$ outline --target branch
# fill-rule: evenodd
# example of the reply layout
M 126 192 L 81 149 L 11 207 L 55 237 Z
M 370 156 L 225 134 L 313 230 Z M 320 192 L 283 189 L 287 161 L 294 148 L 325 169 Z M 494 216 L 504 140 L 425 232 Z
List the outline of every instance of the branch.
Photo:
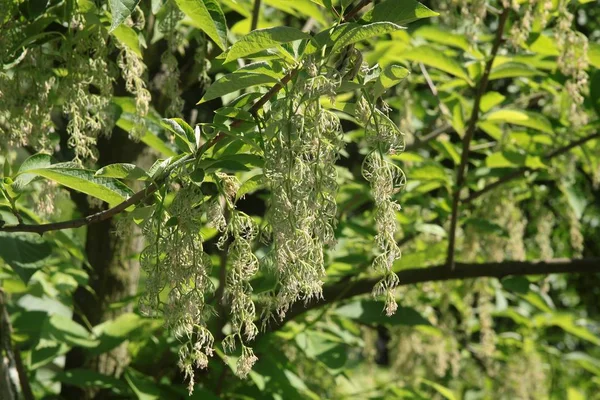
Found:
M 413 151 L 424 146 L 429 142 L 435 139 L 442 134 L 449 132 L 454 128 L 449 124 L 445 124 L 435 129 L 421 138 L 417 138 L 414 142 L 406 146 L 405 151 Z
M 373 0 L 361 0 L 358 4 L 347 13 L 344 16 L 343 20 L 346 21 L 353 18 L 365 7 Z
M 462 202 L 467 204 L 473 201 L 488 192 L 505 183 L 521 177 L 528 171 L 533 169 L 526 167 L 522 167 L 500 178 L 494 182 L 477 191 L 471 192 L 468 197 L 462 200 Z M 566 153 L 572 149 L 589 141 L 600 137 L 600 132 L 595 133 L 572 142 L 565 146 L 552 151 L 543 157 L 547 160 L 550 160 L 561 155 Z
M 399 279 L 399 286 L 410 285 L 420 283 L 490 277 L 501 279 L 507 276 L 542 275 L 569 273 L 592 274 L 600 273 L 600 258 L 587 258 L 585 259 L 557 259 L 533 262 L 529 261 L 509 261 L 479 264 L 475 263 L 456 263 L 453 270 L 448 269 L 446 264 L 432 267 L 407 269 L 396 272 Z M 287 322 L 308 311 L 332 302 L 331 298 L 339 301 L 360 295 L 371 293 L 374 285 L 379 281 L 380 277 L 366 278 L 352 282 L 345 281 L 323 286 L 323 297 L 306 304 L 300 302 L 295 304 L 286 315 L 285 319 L 270 328 L 272 330 L 277 330 Z
M 8 359 L 14 362 L 21 388 L 21 392 L 25 400 L 34 400 L 34 397 L 26 370 L 22 360 L 20 351 L 17 346 L 13 346 L 11 337 L 12 333 L 12 327 L 5 303 L 5 296 L 4 291 L 0 287 L 0 358 L 2 355 L 4 349 L 6 351 Z M 5 338 L 1 337 L 6 334 Z
M 457 174 L 456 188 L 453 196 L 452 209 L 447 258 L 446 263 L 450 269 L 454 269 L 454 258 L 456 233 L 460 198 L 460 193 L 465 181 L 465 172 L 469 158 L 469 149 L 470 143 L 474 135 L 479 117 L 481 97 L 485 94 L 493 63 L 502 42 L 503 31 L 510 13 L 510 8 L 505 8 L 499 18 L 495 40 L 490 55 L 480 80 L 476 94 L 470 119 L 463 140 L 461 160 Z
M 254 0 L 251 23 L 250 31 L 253 31 L 257 29 L 258 22 L 260 14 L 261 0 Z

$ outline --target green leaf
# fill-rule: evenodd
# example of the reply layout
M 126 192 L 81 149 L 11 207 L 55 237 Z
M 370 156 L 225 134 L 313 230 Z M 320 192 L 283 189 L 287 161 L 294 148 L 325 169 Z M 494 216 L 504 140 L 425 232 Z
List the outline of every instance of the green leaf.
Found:
M 388 318 L 383 312 L 383 303 L 372 300 L 360 300 L 341 306 L 335 310 L 335 314 L 347 318 L 366 324 L 404 325 L 410 326 L 423 325 L 431 325 L 429 321 L 412 308 L 404 307 L 399 306 L 395 314 Z
M 556 326 L 573 335 L 590 342 L 597 346 L 600 346 L 600 338 L 594 334 L 587 328 L 585 326 L 577 325 L 573 314 L 559 313 L 553 314 L 546 314 L 536 317 L 535 322 L 537 326 Z
M 139 400 L 156 400 L 168 398 L 168 397 L 162 388 L 149 377 L 146 376 L 130 368 L 125 371 L 125 379 Z
M 145 170 L 142 169 L 133 164 L 123 163 L 118 163 L 114 164 L 111 164 L 100 169 L 94 175 L 98 177 L 124 179 L 141 180 L 145 180 L 149 177 Z
M 502 122 L 532 128 L 546 133 L 553 134 L 553 129 L 551 123 L 544 115 L 534 112 L 511 109 L 503 109 L 494 111 L 481 118 L 485 121 L 496 122 Z
M 259 85 L 277 83 L 279 80 L 269 75 L 243 72 L 233 72 L 235 73 L 227 74 L 220 78 L 209 87 L 201 100 L 196 104 L 199 104 L 218 98 L 236 91 Z
M 226 63 L 240 58 L 245 57 L 264 50 L 275 47 L 279 45 L 297 40 L 310 38 L 310 35 L 295 28 L 283 26 L 254 30 L 233 44 L 228 52 L 224 62 Z
M 127 391 L 127 386 L 123 381 L 111 376 L 105 375 L 98 372 L 87 369 L 74 368 L 67 371 L 60 372 L 52 378 L 53 381 L 84 388 L 109 389 L 117 394 L 125 395 Z
M 227 47 L 227 23 L 223 11 L 216 0 L 175 0 L 178 6 L 191 20 L 193 26 L 203 31 L 224 51 Z
M 410 23 L 419 19 L 432 17 L 440 15 L 438 13 L 431 10 L 422 4 L 414 0 L 385 0 L 376 5 L 364 15 L 362 19 L 367 22 L 379 22 L 386 21 L 401 25 Z
M 94 336 L 98 338 L 99 344 L 93 349 L 91 349 L 91 353 L 96 354 L 104 353 L 118 346 L 125 341 L 133 339 L 137 335 L 143 333 L 148 334 L 161 325 L 161 321 L 154 319 L 145 318 L 133 313 L 126 313 L 95 326 L 92 331 Z
M 120 25 L 115 29 L 111 33 L 120 43 L 126 46 L 142 59 L 142 54 L 138 36 L 134 29 L 126 25 Z
M 100 199 L 107 202 L 111 207 L 125 200 L 133 194 L 132 190 L 118 180 L 94 176 L 94 171 L 78 168 L 71 163 L 55 164 L 51 164 L 51 159 L 49 155 L 39 153 L 29 157 L 21 166 L 11 187 L 17 192 L 22 191 L 26 185 L 38 177 L 42 177 L 56 182 L 64 186 Z
M 489 220 L 482 218 L 470 218 L 464 221 L 464 226 L 469 226 L 477 232 L 485 234 L 495 235 L 501 237 L 508 237 L 508 232 L 501 226 Z
M 184 121 L 178 118 L 163 118 L 161 121 L 161 125 L 175 135 L 175 142 L 177 146 L 182 152 L 187 153 L 194 153 L 196 149 L 196 142 L 193 129 Z
M 237 199 L 243 198 L 246 194 L 250 194 L 260 189 L 265 187 L 264 174 L 259 174 L 253 176 L 244 182 L 240 187 L 236 195 Z
M 421 62 L 426 65 L 448 73 L 452 75 L 463 79 L 469 83 L 472 83 L 466 71 L 463 67 L 457 60 L 446 55 L 437 49 L 427 46 L 420 46 L 409 50 L 398 55 L 399 58 L 405 59 L 418 62 Z
M 109 32 L 111 32 L 117 28 L 126 18 L 130 16 L 138 4 L 140 0 L 109 0 L 109 5 L 112 17 L 112 23 Z
M 40 342 L 37 347 L 40 347 L 49 342 L 64 343 L 70 346 L 77 346 L 87 348 L 93 348 L 97 346 L 99 342 L 93 338 L 92 334 L 79 324 L 74 321 L 70 318 L 60 315 L 53 315 L 48 319 L 47 319 L 42 327 Z
M 496 91 L 490 91 L 482 96 L 481 101 L 480 107 L 481 111 L 485 113 L 494 107 L 500 104 L 505 100 L 505 96 Z
M 515 62 L 507 62 L 493 67 L 489 77 L 489 80 L 503 79 L 508 78 L 514 78 L 518 77 L 521 78 L 525 77 L 542 76 L 546 74 L 529 65 Z
M 52 249 L 50 245 L 36 234 L 28 233 L 9 233 L 0 232 L 0 257 L 11 267 L 24 283 L 27 283 L 33 274 L 39 269 L 47 264 L 46 259 L 51 255 Z
M 428 379 L 423 379 L 422 382 L 427 385 L 431 387 L 435 390 L 446 399 L 449 400 L 458 400 L 458 398 L 451 389 L 448 388 L 432 381 L 426 380 Z
M 396 24 L 389 22 L 376 22 L 366 25 L 358 25 L 348 30 L 344 33 L 335 41 L 331 52 L 334 53 L 349 45 L 374 37 L 379 36 L 399 30 L 404 28 Z
M 407 77 L 410 73 L 410 71 L 402 66 L 394 64 L 390 64 L 384 68 L 375 84 L 373 92 L 374 97 L 377 98 L 383 94 L 386 90 L 392 87 Z
M 415 36 L 419 36 L 433 42 L 449 46 L 455 47 L 468 52 L 470 50 L 474 53 L 480 53 L 475 50 L 472 50 L 474 47 L 464 34 L 462 35 L 453 33 L 449 30 L 433 25 L 426 25 L 418 28 L 414 33 Z

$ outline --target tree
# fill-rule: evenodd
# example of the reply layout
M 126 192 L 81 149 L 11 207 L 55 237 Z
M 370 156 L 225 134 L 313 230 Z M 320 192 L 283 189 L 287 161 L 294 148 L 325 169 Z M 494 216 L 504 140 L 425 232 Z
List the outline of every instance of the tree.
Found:
M 600 56 L 598 10 L 591 1 L 438 1 L 256 0 L 58 1 L 6 0 L 0 15 L 0 161 L 4 164 L 0 208 L 0 341 L 3 357 L 0 366 L 1 398 L 273 398 L 594 398 L 600 384 L 598 285 L 600 217 Z

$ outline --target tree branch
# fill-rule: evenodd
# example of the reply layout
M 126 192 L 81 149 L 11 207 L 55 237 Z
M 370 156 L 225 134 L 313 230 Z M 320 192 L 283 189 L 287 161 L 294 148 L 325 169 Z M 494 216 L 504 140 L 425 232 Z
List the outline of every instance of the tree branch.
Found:
M 34 397 L 26 370 L 18 347 L 13 345 L 11 336 L 12 334 L 12 327 L 6 307 L 4 291 L 0 287 L 0 357 L 2 356 L 3 350 L 6 350 L 8 359 L 14 362 L 21 388 L 22 397 L 26 400 L 34 400 Z M 4 345 L 8 348 L 3 349 Z M 2 335 L 6 335 L 6 337 L 2 337 Z
M 474 135 L 479 117 L 481 99 L 486 91 L 493 63 L 501 44 L 504 30 L 510 12 L 510 8 L 505 8 L 499 18 L 495 39 L 489 58 L 486 64 L 478 86 L 470 119 L 463 140 L 461 160 L 457 174 L 456 186 L 453 197 L 451 220 L 449 235 L 448 250 L 446 262 L 450 270 L 454 268 L 454 262 L 456 233 L 458 218 L 460 197 L 460 193 L 465 181 L 465 172 L 469 158 L 469 149 L 470 143 Z
M 503 278 L 507 276 L 542 275 L 569 273 L 592 274 L 600 273 L 600 258 L 587 258 L 585 259 L 556 259 L 544 261 L 509 261 L 479 264 L 475 263 L 456 263 L 453 270 L 447 269 L 447 264 L 424 268 L 416 268 L 397 271 L 400 286 L 429 282 L 456 280 L 486 277 Z M 379 281 L 380 277 L 366 278 L 352 282 L 344 281 L 324 286 L 322 297 L 306 304 L 299 302 L 294 305 L 286 315 L 284 320 L 270 327 L 271 330 L 277 330 L 287 322 L 310 310 L 332 302 L 332 298 L 339 301 L 360 295 L 371 293 L 374 285 Z
M 260 14 L 261 0 L 254 0 L 251 23 L 250 31 L 253 31 L 257 29 L 257 27 L 259 19 Z
M 528 171 L 533 169 L 526 167 L 522 167 L 500 178 L 494 182 L 477 191 L 471 192 L 468 197 L 462 200 L 462 203 L 468 204 L 488 192 L 503 184 L 523 176 Z M 552 151 L 545 156 L 544 159 L 549 160 L 566 153 L 572 149 L 589 141 L 600 137 L 600 132 L 595 133 L 584 137 L 570 143 L 565 146 Z

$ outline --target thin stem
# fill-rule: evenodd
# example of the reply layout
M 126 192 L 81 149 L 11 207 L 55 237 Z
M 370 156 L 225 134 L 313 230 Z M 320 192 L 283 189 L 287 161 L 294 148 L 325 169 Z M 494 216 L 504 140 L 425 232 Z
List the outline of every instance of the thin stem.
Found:
M 442 113 L 448 122 L 452 120 L 452 116 L 450 111 L 446 105 L 442 101 L 439 95 L 439 93 L 424 64 L 419 62 L 419 66 L 428 86 L 429 86 L 430 90 L 438 102 L 439 108 Z
M 371 0 L 361 0 L 358 4 L 347 13 L 344 16 L 343 21 L 347 21 L 353 18 L 366 6 L 373 1 Z
M 509 276 L 538 275 L 561 274 L 565 273 L 596 274 L 600 273 L 600 258 L 572 259 L 557 259 L 542 261 L 507 261 L 487 263 L 456 263 L 454 270 L 449 270 L 446 264 L 430 267 L 405 269 L 396 272 L 399 279 L 399 286 L 412 285 L 419 283 L 491 277 L 500 279 Z M 336 283 L 323 286 L 323 296 L 308 303 L 301 302 L 294 305 L 286 315 L 285 319 L 279 325 L 271 326 L 268 330 L 273 331 L 278 329 L 287 322 L 312 309 L 319 308 L 334 301 L 339 301 L 372 292 L 372 286 L 379 281 L 380 277 L 362 278 L 352 283 L 343 279 Z
M 0 345 L 8 347 L 4 349 L 0 347 L 0 355 L 2 354 L 2 350 L 6 350 L 8 359 L 13 359 L 16 369 L 21 388 L 21 392 L 25 400 L 34 400 L 34 396 L 30 385 L 29 378 L 22 359 L 19 348 L 13 344 L 11 336 L 12 334 L 12 327 L 5 303 L 5 292 L 0 287 L 0 337 L 1 339 L 3 334 L 8 336 L 4 340 L 0 340 Z
M 251 23 L 250 31 L 253 31 L 257 29 L 258 24 L 260 15 L 261 1 L 262 0 L 254 0 Z
M 523 176 L 526 172 L 532 170 L 527 167 L 522 167 L 500 178 L 494 182 L 477 191 L 471 192 L 468 197 L 462 200 L 463 205 L 470 203 L 484 194 L 494 189 L 503 184 Z M 566 153 L 572 149 L 586 143 L 587 142 L 594 139 L 600 138 L 600 132 L 595 133 L 584 137 L 570 143 L 565 146 L 552 151 L 542 158 L 546 160 L 550 160 L 561 155 Z
M 469 147 L 475 131 L 479 117 L 481 99 L 486 91 L 493 63 L 502 42 L 503 32 L 510 13 L 510 8 L 505 8 L 499 18 L 495 40 L 489 57 L 480 80 L 477 90 L 470 119 L 463 140 L 461 160 L 457 174 L 456 185 L 453 197 L 451 220 L 449 235 L 447 258 L 446 263 L 451 271 L 454 267 L 456 232 L 457 227 L 459 210 L 460 194 L 465 182 L 465 173 L 469 158 Z

